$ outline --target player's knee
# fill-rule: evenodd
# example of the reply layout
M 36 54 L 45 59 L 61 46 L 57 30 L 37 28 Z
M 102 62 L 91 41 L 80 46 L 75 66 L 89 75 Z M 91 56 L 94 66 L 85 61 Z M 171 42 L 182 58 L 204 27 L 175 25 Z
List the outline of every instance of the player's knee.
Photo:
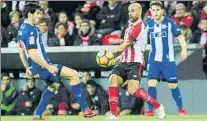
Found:
M 131 96 L 132 95 L 136 92 L 139 87 L 138 88 L 139 83 L 138 85 L 137 81 L 129 81 L 128 86 L 128 92 Z
M 148 86 L 151 87 L 156 87 L 157 83 L 157 80 L 155 79 L 150 79 L 148 82 Z
M 177 87 L 177 83 L 168 83 L 169 90 L 170 89 L 175 89 Z
M 110 74 L 109 81 L 109 86 L 118 87 L 118 79 L 117 75 L 113 74 L 111 76 Z
M 79 81 L 79 73 L 75 70 L 74 69 L 71 73 L 72 77 L 71 75 L 71 81 Z
M 131 95 L 135 95 L 133 94 L 135 93 L 137 89 L 128 89 L 128 93 Z

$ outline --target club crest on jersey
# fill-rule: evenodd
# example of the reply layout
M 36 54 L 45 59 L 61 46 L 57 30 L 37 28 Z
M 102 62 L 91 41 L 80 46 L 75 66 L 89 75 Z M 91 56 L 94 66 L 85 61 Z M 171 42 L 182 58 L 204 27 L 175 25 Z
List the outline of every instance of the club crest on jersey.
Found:
M 166 29 L 167 27 L 167 25 L 163 24 L 162 23 L 162 27 L 161 25 L 162 29 Z
M 29 40 L 29 44 L 35 44 L 35 40 L 34 36 L 30 36 Z

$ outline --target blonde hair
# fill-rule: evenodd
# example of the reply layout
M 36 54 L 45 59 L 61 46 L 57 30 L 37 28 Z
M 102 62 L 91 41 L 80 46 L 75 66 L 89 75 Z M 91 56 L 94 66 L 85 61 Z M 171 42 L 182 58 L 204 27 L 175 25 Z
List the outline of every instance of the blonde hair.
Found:
M 15 15 L 21 16 L 20 15 L 18 11 L 12 11 L 9 13 L 9 17 L 11 21 L 11 18 Z

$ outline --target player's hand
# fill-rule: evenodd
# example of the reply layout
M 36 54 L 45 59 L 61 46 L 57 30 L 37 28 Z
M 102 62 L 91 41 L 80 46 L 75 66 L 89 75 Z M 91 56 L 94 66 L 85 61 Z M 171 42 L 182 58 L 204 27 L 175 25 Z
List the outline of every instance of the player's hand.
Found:
M 57 72 L 58 72 L 58 68 L 55 66 L 51 65 L 48 67 L 48 71 L 53 74 Z
M 188 56 L 187 51 L 186 49 L 182 49 L 181 52 L 181 56 L 183 61 L 185 61 L 186 60 Z
M 31 68 L 26 68 L 26 77 L 30 79 L 32 78 L 32 73 L 30 69 Z

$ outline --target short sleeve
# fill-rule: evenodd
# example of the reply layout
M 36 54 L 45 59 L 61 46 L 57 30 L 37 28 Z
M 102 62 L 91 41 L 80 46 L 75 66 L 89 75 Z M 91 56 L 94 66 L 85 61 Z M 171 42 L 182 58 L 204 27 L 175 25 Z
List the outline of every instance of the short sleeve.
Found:
M 19 30 L 18 39 L 19 43 L 24 44 L 23 46 L 27 48 L 28 49 L 36 49 L 37 47 L 37 30 L 34 28 L 24 28 L 26 29 Z
M 24 37 L 26 36 L 23 36 L 23 33 L 21 29 L 19 29 L 17 39 L 17 41 L 24 41 L 26 39 Z
M 180 35 L 181 35 L 181 31 L 180 30 L 174 21 L 172 21 L 170 22 L 172 26 L 171 30 L 174 36 L 176 37 Z
M 34 31 L 33 29 L 28 33 L 28 37 L 26 39 L 26 47 L 27 49 L 31 49 L 35 48 L 36 50 L 37 46 L 37 31 Z
M 135 42 L 137 41 L 138 36 L 139 36 L 142 29 L 143 29 L 141 25 L 142 24 L 139 24 L 135 26 L 134 27 L 131 32 L 128 39 L 129 41 L 134 43 Z

